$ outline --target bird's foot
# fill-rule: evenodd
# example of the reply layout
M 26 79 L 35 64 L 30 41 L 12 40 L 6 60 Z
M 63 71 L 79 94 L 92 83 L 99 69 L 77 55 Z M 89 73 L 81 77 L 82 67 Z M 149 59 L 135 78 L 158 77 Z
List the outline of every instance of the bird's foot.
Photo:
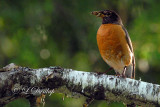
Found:
M 120 74 L 116 75 L 118 74 L 114 75 L 118 77 L 118 78 L 122 76 L 118 75 Z
M 124 78 L 126 78 L 125 74 L 122 73 L 121 77 Z
M 118 77 L 118 78 L 122 76 L 118 73 L 120 72 L 116 72 L 116 75 L 114 75 Z
M 114 75 L 118 77 L 118 78 L 123 77 L 121 78 L 126 78 L 126 76 L 122 74 L 120 75 L 116 75 L 118 74 Z

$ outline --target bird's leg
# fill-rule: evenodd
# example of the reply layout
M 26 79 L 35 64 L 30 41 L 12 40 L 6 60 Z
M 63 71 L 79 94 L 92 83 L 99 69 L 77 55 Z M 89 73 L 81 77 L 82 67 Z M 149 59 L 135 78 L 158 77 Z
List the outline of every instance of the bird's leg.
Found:
M 120 75 L 119 72 L 116 72 L 116 75 L 119 79 Z
M 125 78 L 126 78 L 125 74 L 126 70 L 126 66 L 125 65 L 123 72 L 122 73 L 122 77 Z
M 106 71 L 103 73 L 106 73 L 110 71 L 114 69 L 111 67 Z
M 104 74 L 103 72 L 95 72 L 99 75 Z
M 98 75 L 103 74 L 105 74 L 110 71 L 114 69 L 111 67 L 106 71 L 104 72 L 97 72 Z

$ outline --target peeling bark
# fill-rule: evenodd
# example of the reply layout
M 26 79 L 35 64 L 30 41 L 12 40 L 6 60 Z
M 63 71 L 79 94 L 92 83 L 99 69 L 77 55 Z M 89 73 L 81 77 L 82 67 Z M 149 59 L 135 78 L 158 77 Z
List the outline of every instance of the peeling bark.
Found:
M 98 75 L 97 73 L 78 71 L 70 69 L 66 69 L 59 67 L 51 67 L 47 68 L 33 69 L 26 67 L 15 66 L 13 67 L 7 67 L 4 69 L 5 72 L 0 72 L 0 106 L 5 106 L 3 105 L 7 104 L 15 99 L 22 97 L 27 99 L 31 99 L 33 96 L 33 99 L 41 95 L 41 91 L 44 89 L 48 89 L 42 92 L 46 94 L 45 92 L 53 92 L 53 90 L 60 93 L 68 94 L 72 94 L 72 95 L 76 93 L 84 96 L 90 98 L 88 99 L 105 100 L 108 102 L 123 102 L 126 104 L 130 104 L 135 103 L 136 105 L 149 106 L 149 107 L 154 106 L 160 106 L 160 85 L 145 82 L 128 78 L 123 78 L 115 76 L 101 74 L 103 75 Z M 37 89 L 36 91 L 34 90 Z

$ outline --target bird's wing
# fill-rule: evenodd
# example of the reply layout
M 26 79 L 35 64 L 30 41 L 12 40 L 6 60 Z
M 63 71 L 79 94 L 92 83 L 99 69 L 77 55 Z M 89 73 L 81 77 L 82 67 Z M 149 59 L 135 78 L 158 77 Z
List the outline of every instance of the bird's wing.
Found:
M 131 41 L 129 35 L 127 31 L 124 27 L 125 26 L 122 26 L 123 30 L 124 30 L 126 35 L 125 34 L 126 40 L 131 51 L 133 54 L 133 49 Z
M 131 78 L 135 78 L 135 59 L 132 45 L 129 35 L 127 31 L 124 27 L 123 25 L 122 28 L 125 32 L 125 35 L 127 43 L 130 49 L 133 54 L 132 61 L 132 65 L 128 66 L 126 70 L 126 75 L 130 75 Z

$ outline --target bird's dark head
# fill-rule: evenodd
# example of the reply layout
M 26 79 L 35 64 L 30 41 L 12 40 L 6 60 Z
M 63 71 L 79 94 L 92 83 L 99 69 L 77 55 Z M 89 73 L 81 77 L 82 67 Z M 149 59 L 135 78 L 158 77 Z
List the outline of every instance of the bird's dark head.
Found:
M 103 10 L 101 11 L 93 11 L 92 14 L 98 16 L 96 17 L 101 17 L 102 19 L 102 24 L 107 24 L 111 23 L 114 24 L 118 24 L 122 25 L 122 22 L 120 16 L 115 12 L 111 10 Z

